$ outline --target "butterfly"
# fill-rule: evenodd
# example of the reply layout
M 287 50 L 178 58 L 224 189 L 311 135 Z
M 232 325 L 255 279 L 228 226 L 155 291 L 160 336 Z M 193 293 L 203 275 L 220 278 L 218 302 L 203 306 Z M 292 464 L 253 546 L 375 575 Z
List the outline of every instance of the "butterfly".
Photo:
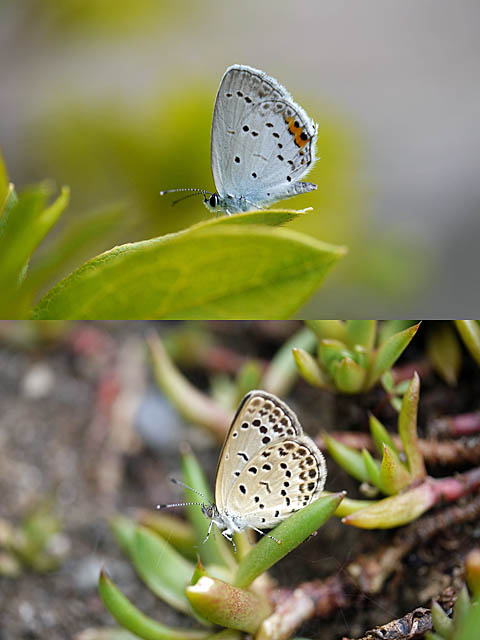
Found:
M 284 87 L 264 72 L 245 65 L 233 65 L 226 70 L 217 93 L 213 116 L 211 138 L 211 163 L 216 192 L 190 188 L 161 191 L 161 195 L 179 191 L 191 191 L 204 196 L 204 205 L 212 212 L 222 212 L 228 214 L 263 208 L 277 201 L 317 189 L 317 184 L 299 181 L 312 167 L 315 161 L 315 149 L 317 134 L 317 126 L 294 100 Z
M 203 513 L 210 521 L 207 540 L 213 525 L 217 526 L 224 537 L 234 545 L 233 534 L 249 528 L 263 534 L 263 529 L 273 528 L 292 514 L 314 501 L 323 489 L 327 473 L 324 457 L 312 439 L 305 435 L 295 413 L 277 397 L 265 391 L 255 390 L 247 394 L 241 402 L 225 440 L 219 459 L 215 483 L 215 504 L 199 503 L 183 503 L 200 505 Z M 159 508 L 179 505 L 158 505 Z

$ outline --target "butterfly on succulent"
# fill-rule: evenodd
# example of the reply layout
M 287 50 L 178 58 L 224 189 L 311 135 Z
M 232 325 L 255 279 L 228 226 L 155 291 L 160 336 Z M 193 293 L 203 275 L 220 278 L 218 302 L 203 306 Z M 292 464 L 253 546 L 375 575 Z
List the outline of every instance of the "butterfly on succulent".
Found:
M 234 547 L 233 534 L 250 528 L 262 534 L 264 529 L 273 528 L 293 513 L 313 502 L 323 490 L 327 473 L 325 459 L 312 439 L 305 435 L 296 414 L 283 402 L 271 393 L 256 390 L 247 394 L 241 402 L 225 440 L 219 459 L 215 483 L 215 502 L 179 503 L 156 506 L 162 508 L 198 504 L 210 522 L 206 540 L 215 524 Z M 187 486 L 177 480 L 173 482 Z M 195 489 L 187 488 L 197 493 Z

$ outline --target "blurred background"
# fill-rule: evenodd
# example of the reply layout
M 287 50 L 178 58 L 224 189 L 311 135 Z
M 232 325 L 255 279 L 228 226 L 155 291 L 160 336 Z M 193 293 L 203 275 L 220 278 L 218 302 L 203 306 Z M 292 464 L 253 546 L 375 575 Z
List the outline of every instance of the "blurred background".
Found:
M 199 198 L 192 198 L 172 208 L 170 197 L 160 198 L 159 190 L 182 186 L 212 189 L 209 148 L 212 109 L 220 78 L 229 64 L 242 63 L 262 69 L 282 82 L 319 126 L 318 161 L 308 179 L 319 185 L 318 191 L 284 202 L 289 207 L 313 206 L 315 211 L 292 226 L 325 241 L 349 246 L 349 253 L 300 315 L 306 317 L 471 317 L 479 315 L 477 246 L 479 235 L 480 87 L 478 79 L 480 5 L 474 0 L 452 3 L 447 0 L 371 0 L 367 3 L 305 0 L 298 6 L 273 0 L 236 2 L 215 0 L 172 2 L 156 0 L 117 3 L 112 0 L 2 1 L 0 5 L 0 144 L 11 179 L 19 188 L 45 179 L 72 186 L 72 201 L 57 234 L 70 237 L 73 255 L 61 264 L 66 273 L 89 257 L 114 245 L 175 231 L 209 217 Z M 54 234 L 40 247 L 45 256 L 51 250 Z

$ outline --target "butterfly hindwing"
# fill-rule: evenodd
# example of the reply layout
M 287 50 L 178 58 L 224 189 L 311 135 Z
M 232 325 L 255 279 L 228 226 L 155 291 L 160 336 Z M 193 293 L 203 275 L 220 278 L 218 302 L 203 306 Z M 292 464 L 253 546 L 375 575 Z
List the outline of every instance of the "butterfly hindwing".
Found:
M 247 474 L 243 473 L 232 486 L 227 498 L 226 507 L 229 512 L 242 515 L 248 521 L 250 526 L 262 529 L 274 527 L 291 514 L 307 505 L 315 499 L 323 489 L 326 475 L 325 461 L 318 448 L 308 436 L 304 435 L 295 440 L 287 438 L 265 447 L 251 459 L 247 468 Z

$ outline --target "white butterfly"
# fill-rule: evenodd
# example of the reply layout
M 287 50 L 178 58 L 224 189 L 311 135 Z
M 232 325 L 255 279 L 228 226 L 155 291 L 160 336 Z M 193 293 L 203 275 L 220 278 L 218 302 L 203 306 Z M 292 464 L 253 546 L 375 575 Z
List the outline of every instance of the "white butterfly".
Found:
M 232 534 L 251 528 L 260 533 L 265 529 L 273 528 L 292 514 L 315 500 L 323 489 L 327 473 L 324 457 L 312 439 L 305 435 L 296 415 L 287 405 L 272 394 L 257 390 L 247 394 L 241 402 L 225 440 L 218 463 L 215 485 L 215 504 L 199 503 L 203 513 L 211 521 L 208 529 L 207 540 L 214 523 L 234 546 Z M 158 505 L 164 507 L 181 505 Z
M 317 134 L 317 125 L 293 99 L 286 89 L 273 78 L 262 71 L 245 65 L 233 65 L 226 70 L 217 93 L 213 115 L 211 141 L 211 163 L 214 180 L 217 191 L 213 193 L 202 189 L 175 189 L 160 191 L 161 195 L 176 191 L 192 191 L 203 195 L 205 205 L 209 210 L 228 214 L 266 207 L 277 201 L 316 189 L 317 185 L 299 180 L 312 168 L 315 158 L 315 149 Z

